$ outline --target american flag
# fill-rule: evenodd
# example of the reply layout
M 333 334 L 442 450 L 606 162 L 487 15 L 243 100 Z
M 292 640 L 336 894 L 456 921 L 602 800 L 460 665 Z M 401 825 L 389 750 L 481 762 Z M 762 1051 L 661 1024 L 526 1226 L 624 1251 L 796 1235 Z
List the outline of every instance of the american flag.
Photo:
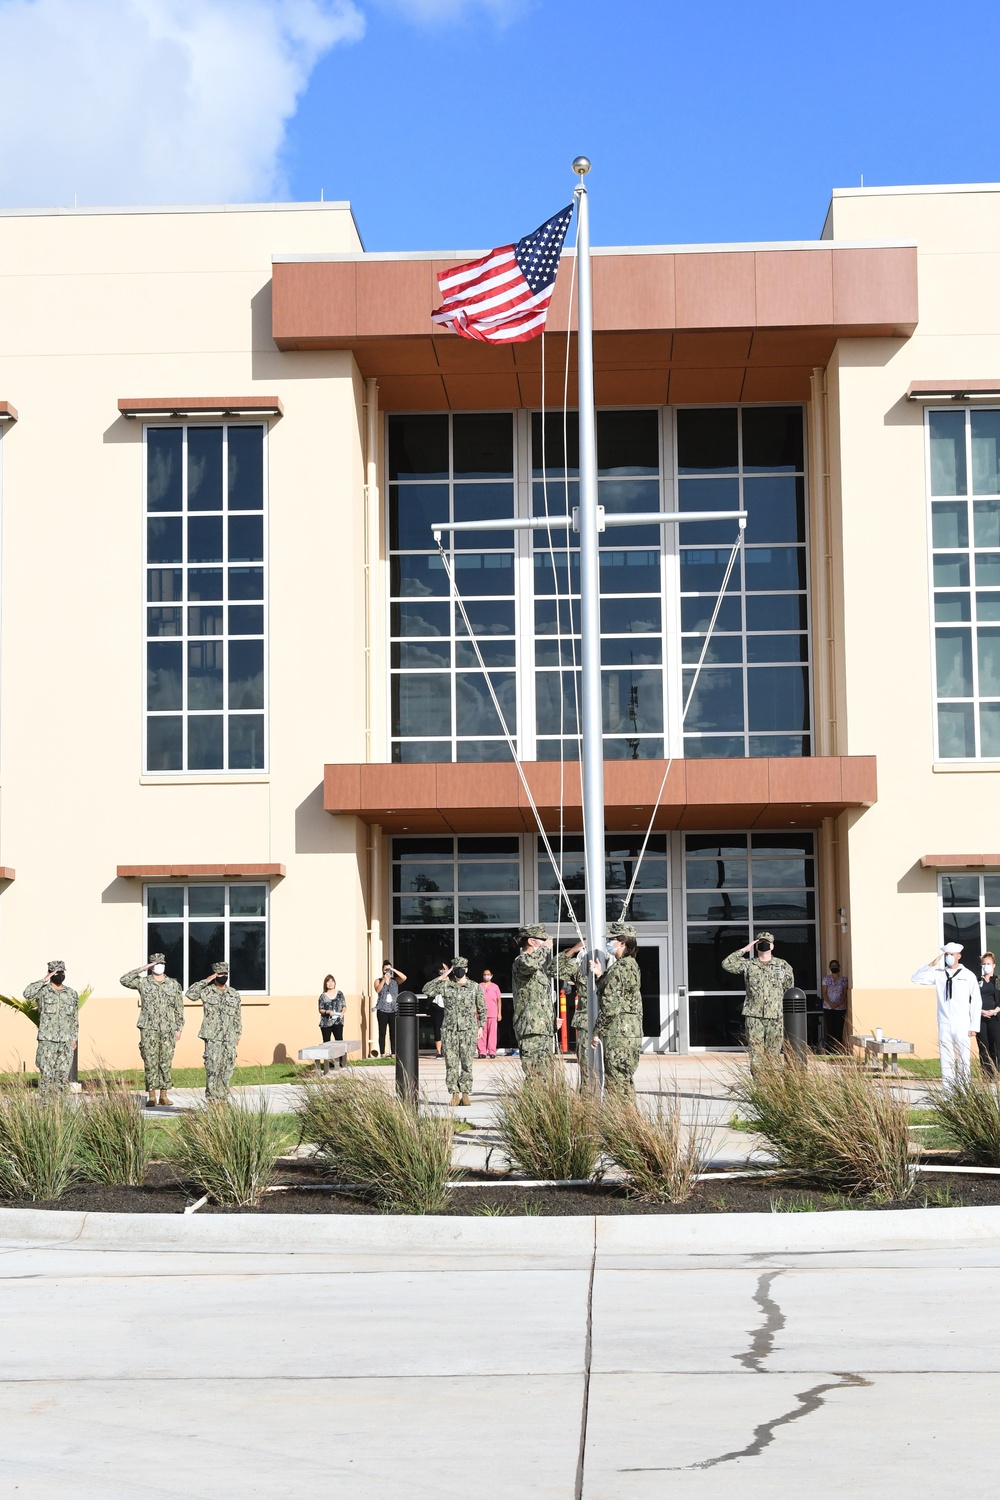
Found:
M 572 203 L 518 242 L 497 248 L 477 260 L 443 272 L 437 278 L 444 303 L 431 314 L 433 321 L 466 338 L 496 344 L 526 341 L 542 334 L 557 274 L 560 254 L 573 213 Z

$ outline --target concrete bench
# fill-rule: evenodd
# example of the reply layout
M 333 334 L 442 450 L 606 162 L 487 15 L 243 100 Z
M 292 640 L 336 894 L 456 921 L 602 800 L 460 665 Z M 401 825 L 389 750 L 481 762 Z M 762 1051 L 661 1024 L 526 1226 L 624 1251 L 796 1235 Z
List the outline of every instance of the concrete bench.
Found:
M 299 1061 L 313 1061 L 317 1075 L 322 1071 L 328 1072 L 331 1062 L 344 1060 L 350 1052 L 361 1052 L 361 1040 L 347 1040 L 338 1042 L 334 1041 L 300 1049 L 297 1054 Z M 325 1063 L 325 1068 L 321 1069 L 320 1063 Z
M 885 1038 L 879 1040 L 870 1035 L 851 1035 L 852 1045 L 863 1048 L 866 1056 L 872 1056 L 876 1061 L 880 1055 L 882 1059 L 882 1072 L 888 1071 L 891 1062 L 891 1070 L 895 1073 L 899 1073 L 898 1062 L 899 1054 L 913 1054 L 916 1046 L 911 1042 L 896 1038 Z

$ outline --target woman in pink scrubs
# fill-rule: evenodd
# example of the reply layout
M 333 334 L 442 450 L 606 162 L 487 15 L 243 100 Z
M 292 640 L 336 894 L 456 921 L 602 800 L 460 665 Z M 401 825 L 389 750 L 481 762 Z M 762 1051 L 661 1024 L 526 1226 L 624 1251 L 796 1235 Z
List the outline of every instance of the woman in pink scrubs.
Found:
M 501 991 L 494 982 L 492 972 L 488 967 L 483 970 L 481 986 L 487 1009 L 487 1020 L 479 1034 L 478 1043 L 478 1056 L 496 1058 L 498 1020 L 501 1018 Z

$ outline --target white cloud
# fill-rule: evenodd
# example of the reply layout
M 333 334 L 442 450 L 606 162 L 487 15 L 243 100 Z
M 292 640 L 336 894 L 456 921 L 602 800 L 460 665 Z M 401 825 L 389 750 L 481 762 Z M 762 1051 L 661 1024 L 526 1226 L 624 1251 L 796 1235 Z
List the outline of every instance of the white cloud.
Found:
M 0 202 L 12 206 L 71 204 L 76 194 L 81 205 L 249 201 L 288 196 L 278 165 L 286 128 L 318 60 L 334 45 L 361 39 L 365 20 L 351 0 L 0 0 Z

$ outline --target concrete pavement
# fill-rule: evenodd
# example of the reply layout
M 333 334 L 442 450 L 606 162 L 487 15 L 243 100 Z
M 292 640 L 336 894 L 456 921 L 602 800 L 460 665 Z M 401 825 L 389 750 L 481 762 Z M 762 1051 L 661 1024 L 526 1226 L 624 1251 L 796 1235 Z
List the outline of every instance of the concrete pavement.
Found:
M 953 1491 L 976 1498 L 996 1488 L 989 1455 L 999 1355 L 991 1329 L 1000 1308 L 1000 1210 L 932 1210 L 883 1214 L 732 1216 L 726 1220 L 360 1220 L 312 1225 L 225 1219 L 118 1225 L 116 1217 L 0 1212 L 5 1337 L 0 1354 L 0 1495 L 118 1500 L 144 1493 L 159 1500 L 275 1500 L 324 1492 L 374 1500 L 405 1493 L 420 1500 L 654 1500 L 750 1500 L 782 1493 L 906 1500 Z M 181 1237 L 174 1249 L 157 1242 L 162 1232 Z

